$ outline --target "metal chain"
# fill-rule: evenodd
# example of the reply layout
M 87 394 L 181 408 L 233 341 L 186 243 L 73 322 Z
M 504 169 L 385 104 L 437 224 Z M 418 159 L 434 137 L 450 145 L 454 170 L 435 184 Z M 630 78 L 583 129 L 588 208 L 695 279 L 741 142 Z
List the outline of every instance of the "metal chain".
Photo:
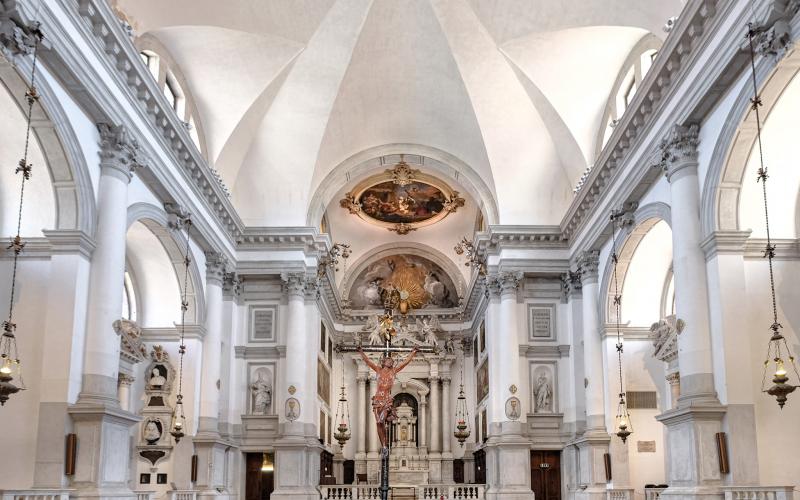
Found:
M 186 229 L 186 248 L 184 256 L 184 275 L 181 306 L 181 327 L 180 332 L 179 359 L 179 371 L 178 390 L 177 397 L 182 409 L 182 377 L 184 361 L 184 356 L 186 351 L 185 340 L 185 320 L 188 307 L 188 301 L 187 299 L 188 289 L 189 269 L 191 261 L 190 254 L 190 232 L 192 224 L 190 219 L 186 218 L 184 222 Z
M 617 341 L 616 348 L 618 356 L 619 388 L 620 387 L 619 393 L 621 400 L 624 396 L 622 362 L 623 347 L 620 322 L 621 310 L 621 296 L 619 292 L 617 268 L 618 264 L 618 256 L 616 250 L 616 216 L 612 213 L 611 217 L 612 231 L 612 256 L 613 270 L 614 292 L 614 302 L 616 314 L 616 329 Z

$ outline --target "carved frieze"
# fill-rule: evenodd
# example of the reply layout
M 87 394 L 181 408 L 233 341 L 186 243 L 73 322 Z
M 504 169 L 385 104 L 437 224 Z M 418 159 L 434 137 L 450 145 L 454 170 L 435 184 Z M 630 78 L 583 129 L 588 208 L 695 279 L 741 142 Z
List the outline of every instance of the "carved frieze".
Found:
M 678 353 L 678 336 L 685 326 L 684 321 L 671 314 L 670 316 L 652 324 L 650 328 L 650 338 L 653 344 L 654 350 L 653 356 L 657 359 L 668 363 L 677 359 Z

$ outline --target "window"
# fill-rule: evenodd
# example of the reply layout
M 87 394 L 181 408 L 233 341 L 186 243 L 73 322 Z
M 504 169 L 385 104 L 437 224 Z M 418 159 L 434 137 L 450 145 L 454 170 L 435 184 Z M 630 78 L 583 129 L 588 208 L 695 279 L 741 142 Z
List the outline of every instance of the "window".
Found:
M 134 289 L 131 277 L 128 271 L 125 271 L 124 275 L 123 298 L 123 304 L 122 317 L 132 321 L 136 321 L 137 313 L 136 297 L 135 296 Z
M 625 92 L 624 96 L 624 100 L 626 109 L 630 105 L 633 98 L 636 92 L 637 86 L 635 80 L 632 78 Z
M 140 56 L 144 64 L 148 69 L 156 81 L 158 80 L 159 72 L 159 60 L 158 56 L 154 53 L 150 51 L 145 50 L 140 52 Z
M 189 134 L 191 138 L 199 150 L 200 148 L 200 144 L 199 135 L 196 127 L 194 118 L 190 116 L 188 123 L 188 128 Z
M 167 98 L 170 105 L 176 113 L 179 118 L 183 120 L 185 108 L 185 101 L 183 91 L 173 74 L 169 71 L 165 80 L 164 93 Z
M 652 66 L 658 53 L 658 50 L 649 50 L 644 52 L 641 56 L 640 62 L 641 68 L 641 78 L 643 79 Z
M 634 66 L 631 66 L 627 71 L 625 76 L 623 79 L 616 96 L 616 117 L 621 118 L 626 110 L 631 98 L 632 98 L 635 91 L 636 80 L 635 82 Z

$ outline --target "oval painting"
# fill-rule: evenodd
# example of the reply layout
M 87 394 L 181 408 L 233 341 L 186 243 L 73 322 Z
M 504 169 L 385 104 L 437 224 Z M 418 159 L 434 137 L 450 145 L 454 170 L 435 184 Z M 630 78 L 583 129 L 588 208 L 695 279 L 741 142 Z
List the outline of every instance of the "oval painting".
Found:
M 403 223 L 407 224 L 421 222 L 434 217 L 442 211 L 446 201 L 446 196 L 439 188 L 421 181 L 414 181 L 404 185 L 399 185 L 390 180 L 369 187 L 362 192 L 357 200 L 360 204 L 363 213 L 376 220 L 389 223 Z

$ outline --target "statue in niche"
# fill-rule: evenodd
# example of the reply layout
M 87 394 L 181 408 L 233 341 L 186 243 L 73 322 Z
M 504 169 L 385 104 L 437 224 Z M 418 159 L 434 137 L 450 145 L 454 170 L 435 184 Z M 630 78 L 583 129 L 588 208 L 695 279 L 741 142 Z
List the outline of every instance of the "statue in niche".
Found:
M 257 380 L 252 383 L 250 387 L 252 393 L 253 401 L 252 412 L 255 414 L 267 414 L 272 401 L 272 388 L 268 381 L 264 379 L 264 373 L 259 370 Z
M 159 390 L 163 388 L 166 383 L 166 378 L 162 374 L 160 369 L 156 365 L 152 370 L 150 378 L 148 384 L 151 389 Z
M 543 371 L 538 376 L 534 393 L 535 399 L 535 413 L 548 413 L 552 412 L 552 387 L 548 377 Z
M 456 347 L 455 340 L 451 337 L 447 339 L 446 339 L 444 344 L 445 352 L 448 354 L 454 354 L 456 349 Z
M 162 433 L 159 422 L 151 419 L 146 422 L 144 429 L 143 436 L 146 442 L 151 445 L 157 443 L 161 437 Z

